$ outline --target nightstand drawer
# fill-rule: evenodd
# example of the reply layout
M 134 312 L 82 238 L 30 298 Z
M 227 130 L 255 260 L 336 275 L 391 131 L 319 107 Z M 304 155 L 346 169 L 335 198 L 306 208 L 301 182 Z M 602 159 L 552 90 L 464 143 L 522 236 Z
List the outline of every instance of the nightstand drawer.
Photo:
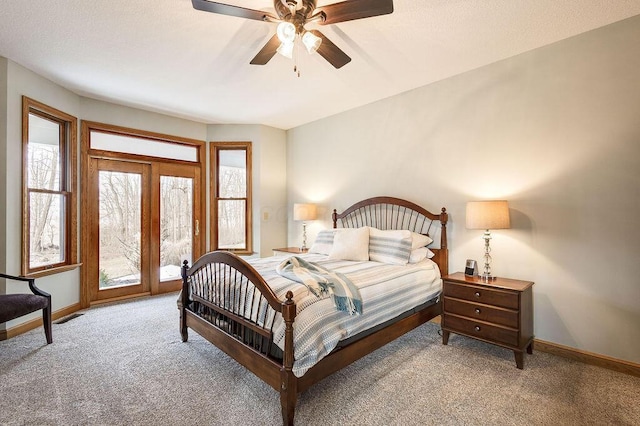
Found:
M 509 309 L 492 306 L 448 297 L 444 297 L 444 308 L 445 312 L 459 315 L 475 319 L 499 324 L 518 329 L 518 311 Z
M 470 320 L 453 315 L 445 315 L 443 327 L 450 329 L 451 331 L 456 332 L 498 343 L 502 343 L 511 346 L 518 346 L 518 331 L 488 324 L 483 322 Z
M 495 289 L 490 289 L 475 285 L 475 286 L 460 284 L 444 281 L 444 295 L 460 299 L 508 308 L 515 309 L 519 309 L 519 297 L 518 293 Z

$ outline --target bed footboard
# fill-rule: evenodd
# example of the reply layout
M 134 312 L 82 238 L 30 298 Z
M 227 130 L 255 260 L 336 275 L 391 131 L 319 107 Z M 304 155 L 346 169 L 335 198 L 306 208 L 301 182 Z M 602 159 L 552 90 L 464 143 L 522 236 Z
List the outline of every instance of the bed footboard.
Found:
M 190 268 L 185 260 L 182 269 L 183 284 L 178 303 L 180 311 L 180 330 L 183 342 L 188 341 L 188 327 L 192 329 L 258 376 L 280 393 L 284 424 L 292 424 L 297 396 L 297 382 L 292 370 L 294 360 L 293 337 L 293 323 L 297 314 L 292 292 L 287 292 L 285 301 L 280 300 L 253 267 L 232 253 L 221 251 L 216 251 L 204 255 Z M 273 330 L 277 316 L 282 316 L 285 326 L 285 347 L 282 361 L 270 356 L 274 349 Z

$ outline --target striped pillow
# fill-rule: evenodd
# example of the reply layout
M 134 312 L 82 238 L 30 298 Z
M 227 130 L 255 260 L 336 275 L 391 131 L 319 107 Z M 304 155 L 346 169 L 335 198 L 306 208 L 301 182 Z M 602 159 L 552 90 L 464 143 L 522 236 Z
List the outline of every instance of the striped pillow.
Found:
M 412 236 L 410 231 L 406 230 L 381 230 L 374 228 L 370 228 L 369 249 L 369 260 L 390 264 L 404 265 L 408 263 L 412 246 Z
M 338 231 L 335 229 L 331 229 L 327 230 L 321 230 L 317 235 L 316 239 L 309 250 L 309 253 L 315 253 L 329 255 L 333 246 L 335 232 Z

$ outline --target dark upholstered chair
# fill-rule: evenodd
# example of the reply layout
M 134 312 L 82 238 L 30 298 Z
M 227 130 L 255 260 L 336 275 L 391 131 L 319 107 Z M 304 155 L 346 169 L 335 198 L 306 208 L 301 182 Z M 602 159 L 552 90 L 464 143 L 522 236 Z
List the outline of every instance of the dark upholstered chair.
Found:
M 0 278 L 9 279 L 19 281 L 28 282 L 30 290 L 34 294 L 0 294 L 0 323 L 4 323 L 38 310 L 43 309 L 43 322 L 46 339 L 48 344 L 52 343 L 51 308 L 51 295 L 45 292 L 36 287 L 35 283 L 35 279 L 13 276 L 0 273 Z

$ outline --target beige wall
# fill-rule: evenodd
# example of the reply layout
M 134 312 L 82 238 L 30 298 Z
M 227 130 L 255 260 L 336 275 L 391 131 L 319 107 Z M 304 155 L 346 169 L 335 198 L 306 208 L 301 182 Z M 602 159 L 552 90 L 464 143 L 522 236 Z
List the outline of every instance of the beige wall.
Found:
M 7 83 L 8 61 L 6 58 L 0 57 L 0 188 L 5 188 L 7 180 L 6 168 L 8 159 L 6 155 L 2 155 L 6 152 L 7 138 Z M 0 193 L 0 271 L 6 271 L 6 246 L 2 241 L 6 233 L 7 226 L 6 215 L 6 191 L 2 190 Z M 5 282 L 0 280 L 0 295 L 6 291 Z M 4 325 L 0 324 L 0 329 L 5 329 Z
M 511 207 L 512 229 L 492 232 L 493 271 L 497 275 L 534 281 L 535 335 L 539 338 L 579 349 L 640 363 L 640 281 L 636 270 L 640 244 L 640 77 L 640 16 L 369 105 L 288 131 L 287 179 L 289 204 L 303 200 L 317 201 L 325 208 L 324 221 L 315 222 L 308 231 L 313 236 L 321 227 L 329 227 L 329 208 L 343 209 L 363 198 L 379 195 L 399 196 L 421 204 L 435 212 L 445 205 L 450 213 L 450 272 L 461 270 L 466 258 L 481 260 L 483 251 L 482 231 L 465 230 L 465 203 L 470 200 L 508 199 Z M 301 232 L 298 224 L 289 222 L 289 244 L 298 244 Z
M 111 124 L 141 130 L 205 141 L 207 133 L 207 125 L 202 123 L 187 120 L 147 111 L 83 97 L 80 97 L 80 105 L 81 117 L 85 120 Z

